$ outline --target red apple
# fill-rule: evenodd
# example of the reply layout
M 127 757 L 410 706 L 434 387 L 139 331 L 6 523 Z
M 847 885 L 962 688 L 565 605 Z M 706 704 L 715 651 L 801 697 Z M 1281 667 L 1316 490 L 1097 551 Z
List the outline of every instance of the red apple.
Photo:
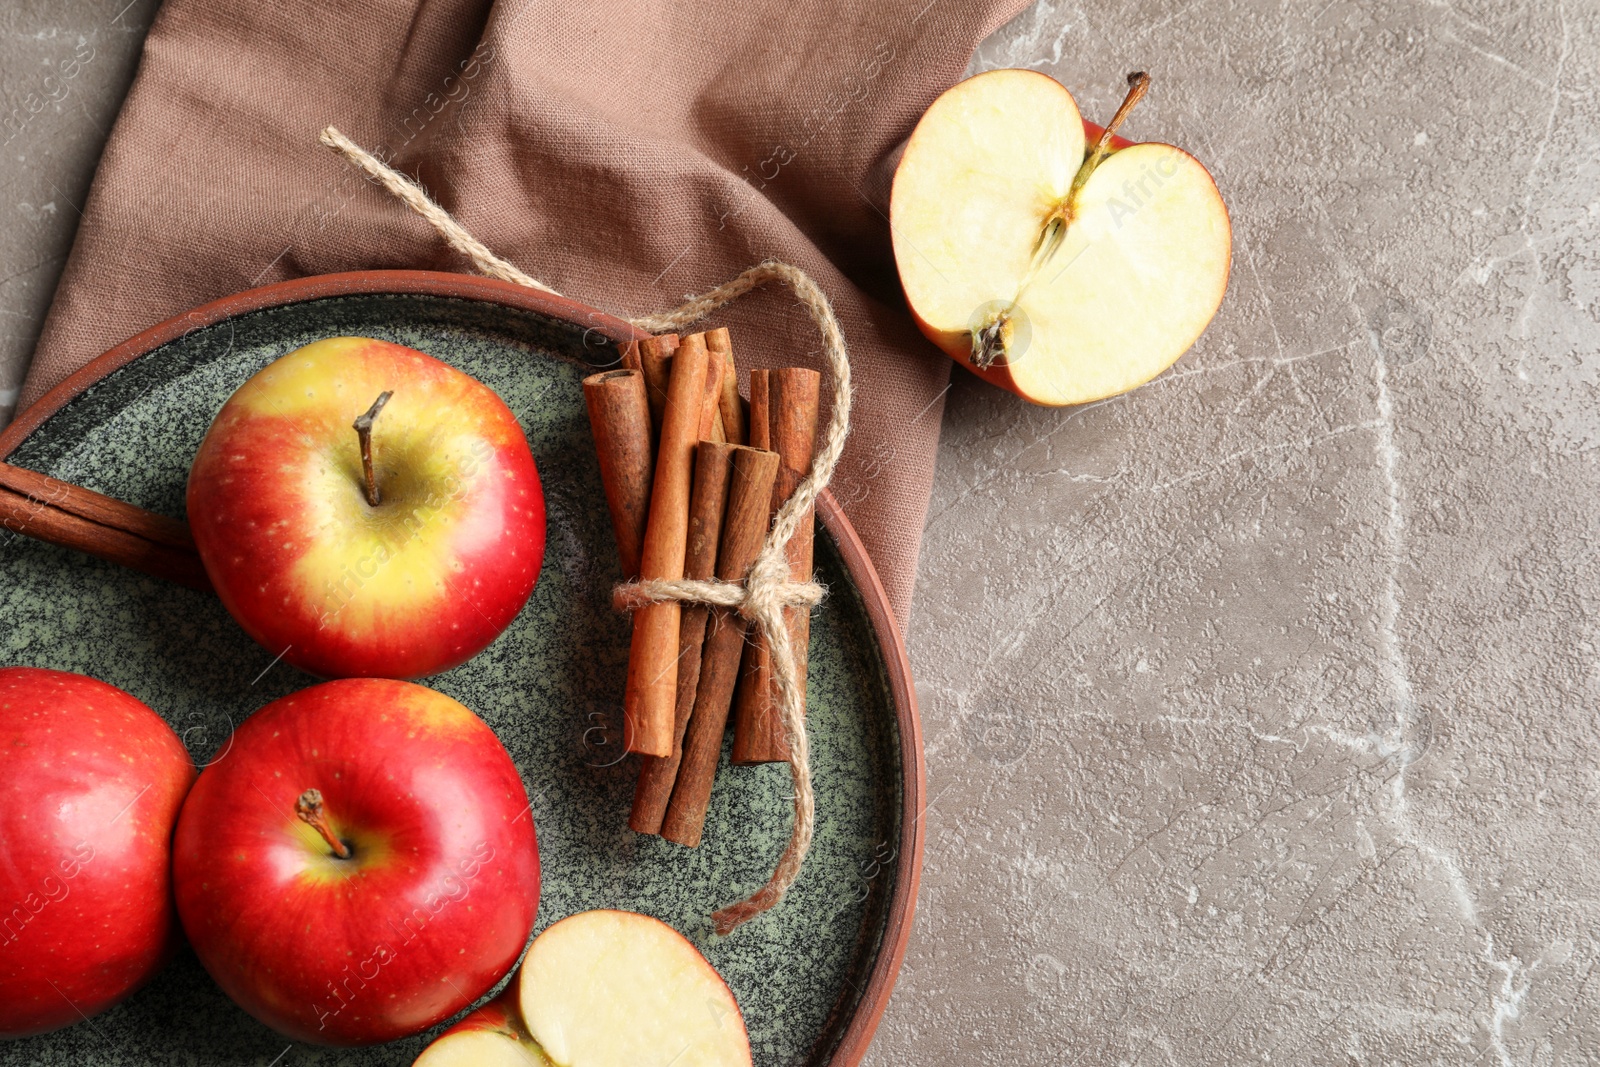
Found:
M 205 568 L 224 604 L 241 626 L 273 654 L 318 676 L 414 678 L 449 669 L 481 651 L 509 624 L 533 590 L 544 552 L 545 512 L 539 478 L 524 435 L 509 408 L 483 383 L 421 352 L 379 340 L 342 336 L 309 344 L 268 365 L 237 390 L 215 418 L 192 464 L 187 491 L 188 516 Z
M 173 878 L 180 918 L 198 957 L 228 995 L 256 1018 L 294 1039 L 331 1046 L 389 1041 L 424 1030 L 473 1003 L 509 971 L 526 943 L 536 914 L 539 880 L 535 834 L 519 772 L 489 726 L 452 698 L 414 684 L 393 680 L 353 679 L 328 682 L 279 699 L 252 715 L 235 731 L 225 756 L 204 769 L 184 806 L 174 842 Z
M 26 667 L 0 668 L 0 1039 L 47 1032 L 89 1017 L 124 999 L 158 971 L 170 954 L 177 935 L 170 881 L 170 846 L 179 808 L 195 776 L 194 766 L 175 732 L 145 704 L 113 686 L 80 675 Z
M 1162 372 L 1195 342 L 1217 311 L 1225 292 L 1231 257 L 1231 231 L 1226 209 L 1211 176 L 1195 158 L 1171 145 L 1122 141 L 1114 132 L 1150 83 L 1143 73 L 1130 76 L 1131 92 L 1105 130 L 1086 123 L 1067 89 L 1048 76 L 1033 70 L 996 70 L 962 81 L 935 100 L 914 129 L 895 172 L 890 213 L 895 258 L 909 307 L 925 336 L 980 377 L 1039 404 L 1060 405 L 1088 402 L 1126 391 Z

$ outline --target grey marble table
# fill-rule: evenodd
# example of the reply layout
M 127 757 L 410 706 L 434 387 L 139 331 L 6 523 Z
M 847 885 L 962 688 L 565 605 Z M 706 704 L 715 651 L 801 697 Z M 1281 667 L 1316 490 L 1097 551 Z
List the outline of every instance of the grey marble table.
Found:
M 921 918 L 871 1064 L 1577 1064 L 1600 1058 L 1600 832 L 1600 631 L 1591 614 L 1600 583 L 1594 536 L 1600 416 L 1600 8 L 1582 1 L 1109 0 L 1095 4 L 1042 2 L 984 45 L 974 67 L 1032 66 L 1061 78 L 1091 117 L 1110 114 L 1128 69 L 1149 69 L 1156 83 L 1127 132 L 1186 145 L 1213 169 L 1234 216 L 1235 268 L 1224 309 L 1195 349 L 1160 380 L 1126 397 L 1064 412 L 1035 409 L 960 375 L 952 386 L 910 637 L 928 737 L 930 804 Z M 125 89 L 152 0 L 34 0 L 0 11 L 0 92 L 10 110 L 88 42 L 95 57 L 7 143 L 0 165 L 0 409 L 22 373 L 106 128 Z

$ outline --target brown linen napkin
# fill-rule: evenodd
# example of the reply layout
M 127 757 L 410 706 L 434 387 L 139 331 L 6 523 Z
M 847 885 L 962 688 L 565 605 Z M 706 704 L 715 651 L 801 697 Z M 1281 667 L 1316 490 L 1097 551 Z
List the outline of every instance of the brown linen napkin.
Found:
M 914 330 L 896 282 L 886 215 L 890 156 L 932 99 L 960 76 L 975 45 L 1027 3 L 1023 0 L 918 0 L 840 5 L 753 0 L 733 5 L 640 0 L 569 4 L 506 0 L 387 0 L 379 2 L 168 0 L 146 40 L 140 71 L 107 147 L 20 401 L 25 404 L 106 348 L 189 307 L 250 287 L 303 275 L 370 268 L 470 269 L 428 226 L 318 145 L 317 131 L 331 123 L 425 184 L 438 201 L 490 248 L 562 293 L 623 316 L 665 309 L 769 256 L 806 269 L 832 298 L 851 344 L 857 388 L 853 436 L 833 487 L 872 554 L 903 627 L 909 607 L 950 363 Z M 716 316 L 732 328 L 743 367 L 818 362 L 820 343 L 807 316 L 786 291 L 763 290 Z

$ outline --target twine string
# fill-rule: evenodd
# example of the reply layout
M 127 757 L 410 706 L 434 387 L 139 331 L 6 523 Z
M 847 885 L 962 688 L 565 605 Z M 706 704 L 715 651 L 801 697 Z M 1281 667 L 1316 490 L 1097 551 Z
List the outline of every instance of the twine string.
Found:
M 811 607 L 822 599 L 824 588 L 812 582 L 791 580 L 785 547 L 811 513 L 820 492 L 828 484 L 841 457 L 849 427 L 852 389 L 847 349 L 840 325 L 824 293 L 803 270 L 786 263 L 769 259 L 670 310 L 629 319 L 630 324 L 655 334 L 680 329 L 771 280 L 787 283 L 813 319 L 821 335 L 833 391 L 832 411 L 810 471 L 777 513 L 767 537 L 744 581 L 646 580 L 623 583 L 613 591 L 618 610 L 631 611 L 647 603 L 672 600 L 732 608 L 751 621 L 766 640 L 771 656 L 780 714 L 788 742 L 788 761 L 794 783 L 794 812 L 790 839 L 768 883 L 751 896 L 711 915 L 715 931 L 721 936 L 779 903 L 798 876 L 814 834 L 815 806 L 799 666 L 784 615 L 785 607 Z M 555 295 L 561 295 L 493 253 L 428 196 L 421 187 L 329 125 L 318 138 L 428 222 L 448 244 L 487 276 Z

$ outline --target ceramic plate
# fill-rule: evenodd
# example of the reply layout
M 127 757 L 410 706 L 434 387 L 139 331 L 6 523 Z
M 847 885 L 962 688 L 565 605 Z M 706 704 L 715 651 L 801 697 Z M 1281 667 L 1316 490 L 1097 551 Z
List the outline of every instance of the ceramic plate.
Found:
M 422 272 L 376 272 L 288 282 L 214 303 L 132 339 L 59 387 L 0 435 L 0 457 L 172 515 L 182 515 L 186 469 L 213 415 L 232 391 L 265 364 L 310 340 L 346 334 L 374 336 L 421 349 L 488 383 L 518 415 L 538 462 L 549 506 L 548 546 L 538 587 L 509 630 L 471 662 L 425 681 L 463 702 L 493 726 L 523 773 L 538 833 L 544 879 L 537 928 L 590 907 L 626 908 L 659 917 L 690 936 L 724 976 L 743 1007 L 757 1065 L 850 1064 L 859 1061 L 884 1006 L 905 945 L 920 856 L 921 750 L 904 655 L 870 562 L 831 498 L 822 502 L 817 571 L 831 591 L 811 627 L 809 713 L 818 797 L 817 837 L 806 868 L 785 904 L 723 939 L 712 936 L 707 915 L 761 885 L 787 840 L 790 784 L 783 765 L 721 768 L 702 845 L 691 851 L 625 828 L 637 764 L 620 756 L 618 726 L 629 628 L 608 606 L 618 569 L 580 388 L 583 375 L 617 360 L 614 340 L 638 335 L 629 325 L 580 305 L 484 279 Z M 202 766 L 219 749 L 233 725 L 269 701 L 313 682 L 250 641 L 213 598 L 27 539 L 10 537 L 0 548 L 0 663 L 83 672 L 128 690 L 167 717 Z M 289 1043 L 230 1004 L 186 948 L 156 980 L 120 1007 L 52 1035 L 0 1044 L 0 1064 L 408 1064 L 431 1035 L 362 1050 L 323 1050 Z

